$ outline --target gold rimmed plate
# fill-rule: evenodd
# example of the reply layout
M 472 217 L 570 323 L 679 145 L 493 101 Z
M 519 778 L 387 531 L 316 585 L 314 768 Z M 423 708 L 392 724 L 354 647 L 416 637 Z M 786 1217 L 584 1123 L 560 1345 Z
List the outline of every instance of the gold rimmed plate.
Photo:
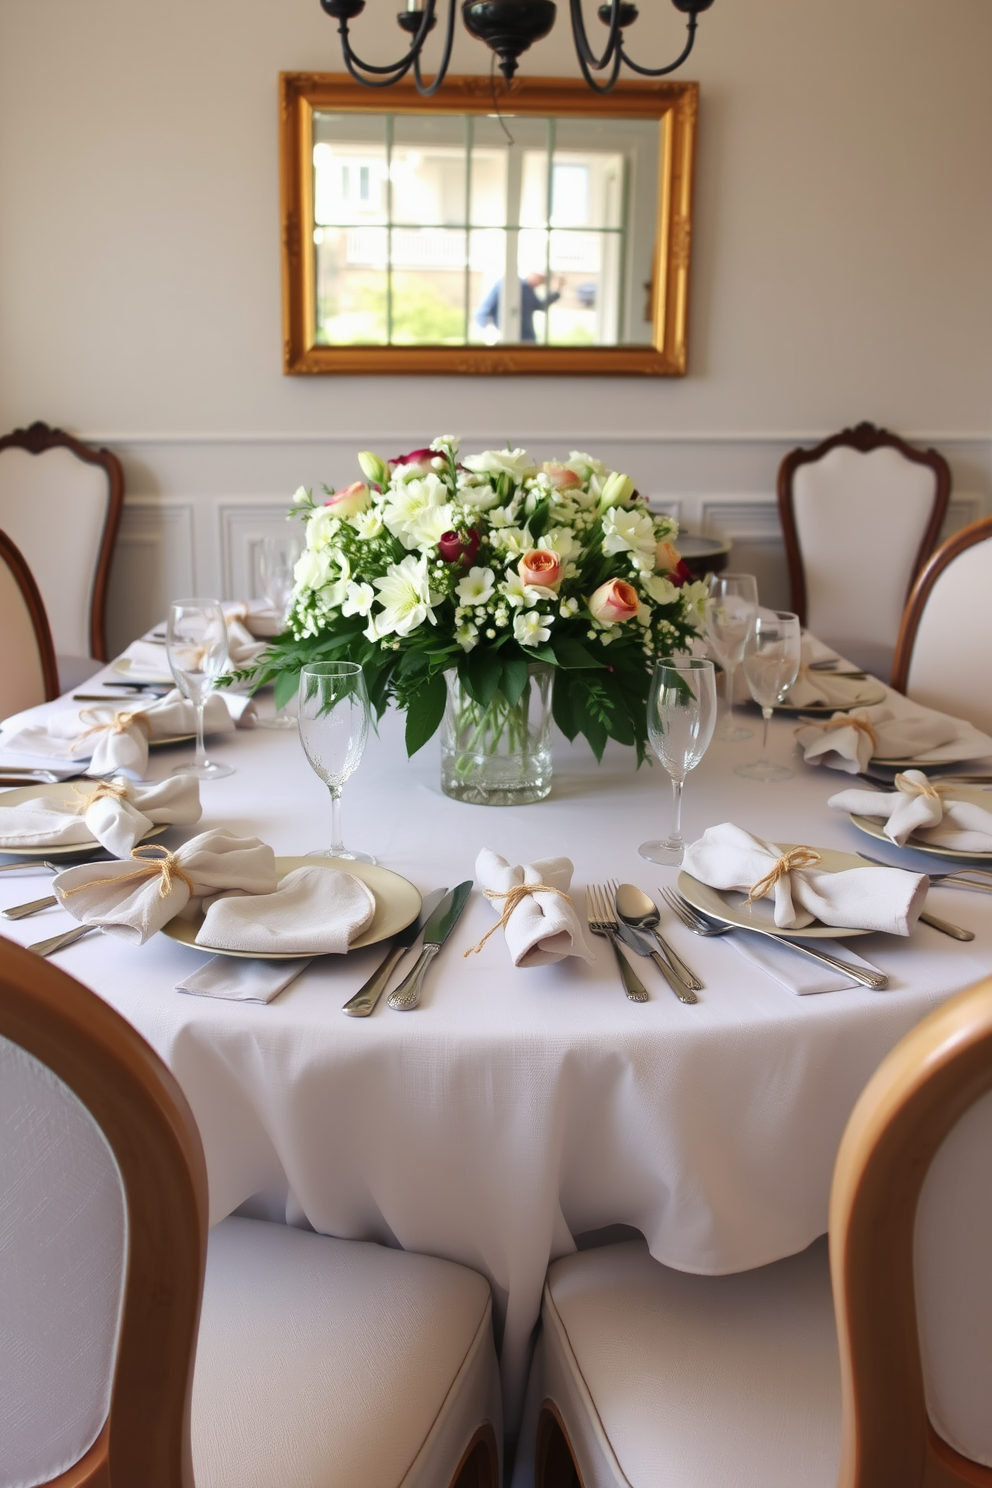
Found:
M 421 895 L 414 885 L 396 873 L 375 865 L 326 857 L 309 856 L 305 857 L 276 857 L 275 864 L 280 881 L 295 869 L 316 867 L 348 873 L 361 880 L 371 892 L 375 901 L 375 910 L 371 923 L 350 945 L 351 950 L 375 944 L 393 936 L 415 920 L 421 909 Z M 216 954 L 246 959 L 287 960 L 313 952 L 250 952 L 199 945 L 195 942 L 205 916 L 199 914 L 190 919 L 175 918 L 163 927 L 162 933 L 205 954 Z
M 718 890 L 701 882 L 683 870 L 678 878 L 678 889 L 693 906 L 714 918 L 738 928 L 769 931 L 785 939 L 825 939 L 848 938 L 873 933 L 865 929 L 824 925 L 819 920 L 801 929 L 782 929 L 774 923 L 774 901 L 770 898 L 760 899 L 747 908 L 745 894 L 732 891 Z M 816 865 L 819 871 L 837 872 L 868 867 L 864 859 L 856 855 L 825 848 L 814 848 L 820 855 L 821 862 Z M 786 853 L 797 844 L 781 843 L 774 844 L 780 853 Z
M 926 842 L 911 836 L 902 846 L 950 861 L 966 863 L 971 862 L 992 862 L 992 852 L 966 852 Z M 852 813 L 849 818 L 858 829 L 870 836 L 893 847 L 899 847 L 884 833 L 885 822 L 880 819 Z M 992 793 L 979 787 L 962 785 L 955 791 L 958 798 L 986 809 L 992 809 Z
M 102 782 L 94 779 L 73 782 L 43 783 L 6 791 L 0 794 L 0 853 L 9 853 L 27 857 L 52 858 L 77 855 L 90 849 L 97 850 L 101 845 L 97 839 L 88 834 L 73 843 L 56 843 L 26 847 L 19 844 L 9 846 L 4 831 L 4 811 L 30 801 L 42 798 L 73 803 L 79 800 L 79 792 L 93 793 Z M 157 824 L 140 840 L 145 841 L 166 831 L 166 824 Z

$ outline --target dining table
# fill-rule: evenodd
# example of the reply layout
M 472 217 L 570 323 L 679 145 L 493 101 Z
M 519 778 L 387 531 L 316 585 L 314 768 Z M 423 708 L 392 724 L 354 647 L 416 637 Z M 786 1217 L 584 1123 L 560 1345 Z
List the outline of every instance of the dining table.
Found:
M 419 1009 L 402 1014 L 382 1001 L 367 1019 L 343 1016 L 342 1006 L 370 976 L 384 952 L 381 945 L 316 959 L 268 1004 L 184 994 L 176 986 L 210 954 L 158 933 L 143 946 L 93 933 L 57 954 L 57 963 L 115 1007 L 153 1046 L 179 1082 L 195 1116 L 206 1156 L 211 1224 L 234 1212 L 446 1258 L 480 1271 L 492 1285 L 507 1431 L 518 1430 L 548 1263 L 625 1225 L 643 1235 L 655 1260 L 688 1273 L 715 1275 L 759 1267 L 802 1250 L 826 1230 L 832 1169 L 845 1123 L 867 1079 L 903 1034 L 944 1000 L 992 971 L 992 904 L 986 894 L 933 883 L 927 908 L 975 932 L 965 944 L 919 922 L 907 938 L 873 933 L 847 943 L 889 976 L 884 991 L 855 985 L 817 995 L 798 995 L 740 953 L 733 936 L 697 939 L 667 910 L 659 890 L 676 885 L 679 870 L 644 861 L 637 846 L 667 830 L 671 808 L 670 780 L 658 764 L 636 765 L 634 751 L 611 743 L 598 763 L 585 743 L 555 735 L 553 790 L 536 805 L 486 807 L 449 799 L 440 790 L 437 739 L 407 758 L 401 714 L 391 710 L 380 721 L 342 798 L 345 840 L 426 892 L 473 878 L 479 849 L 489 848 L 516 865 L 563 854 L 575 865 L 571 893 L 581 911 L 585 886 L 612 880 L 636 884 L 662 905 L 662 930 L 704 983 L 696 1005 L 680 1002 L 647 959 L 636 963 L 650 996 L 641 1004 L 624 996 L 610 944 L 590 936 L 593 959 L 515 969 L 500 932 L 473 950 L 497 916 L 479 888 L 427 975 Z M 761 719 L 746 712 L 755 737 L 736 744 L 715 740 L 686 785 L 682 827 L 689 842 L 716 823 L 732 822 L 768 840 L 860 852 L 925 873 L 934 859 L 872 840 L 826 802 L 850 777 L 806 764 L 794 751 L 795 717 L 776 714 L 770 728 L 770 754 L 795 770 L 790 780 L 768 784 L 741 779 L 733 768 L 759 754 Z M 202 820 L 155 839 L 170 848 L 214 826 L 261 839 L 287 857 L 327 849 L 331 826 L 328 792 L 307 763 L 295 731 L 257 728 L 219 735 L 209 749 L 235 773 L 201 785 Z M 2 925 L 2 934 L 25 945 L 73 924 L 59 907 Z M 43 869 L 0 873 L 0 909 L 37 896 Z M 192 751 L 190 743 L 152 749 L 147 774 L 161 779 Z

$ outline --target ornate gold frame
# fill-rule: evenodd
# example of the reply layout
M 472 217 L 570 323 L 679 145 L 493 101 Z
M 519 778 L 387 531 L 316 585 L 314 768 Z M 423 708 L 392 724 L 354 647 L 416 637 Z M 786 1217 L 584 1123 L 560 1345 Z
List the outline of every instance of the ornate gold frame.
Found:
M 541 375 L 684 375 L 687 369 L 687 333 L 698 84 L 693 82 L 619 83 L 611 94 L 593 100 L 581 80 L 521 77 L 499 94 L 509 113 L 556 117 L 606 114 L 615 117 L 658 118 L 661 134 L 658 222 L 653 280 L 655 288 L 653 345 L 581 348 L 513 345 L 504 347 L 323 346 L 315 344 L 312 172 L 311 167 L 312 114 L 316 110 L 375 113 L 492 113 L 492 98 L 488 76 L 450 76 L 438 96 L 424 101 L 411 81 L 395 84 L 385 94 L 365 88 L 346 75 L 286 73 L 280 75 L 280 132 L 284 373 L 291 375 L 336 374 Z

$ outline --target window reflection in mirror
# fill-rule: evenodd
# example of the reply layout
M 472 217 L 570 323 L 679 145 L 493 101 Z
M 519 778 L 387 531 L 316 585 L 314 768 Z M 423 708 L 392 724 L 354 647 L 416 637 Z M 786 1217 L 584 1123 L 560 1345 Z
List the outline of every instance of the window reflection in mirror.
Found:
M 611 117 L 562 79 L 542 94 L 539 80 L 506 103 L 502 117 L 493 116 L 491 101 L 440 109 L 438 99 L 378 112 L 346 81 L 286 75 L 284 85 L 284 278 L 287 312 L 286 371 L 684 371 L 695 85 L 633 86 L 633 100 L 610 95 Z M 558 106 L 538 113 L 541 101 Z

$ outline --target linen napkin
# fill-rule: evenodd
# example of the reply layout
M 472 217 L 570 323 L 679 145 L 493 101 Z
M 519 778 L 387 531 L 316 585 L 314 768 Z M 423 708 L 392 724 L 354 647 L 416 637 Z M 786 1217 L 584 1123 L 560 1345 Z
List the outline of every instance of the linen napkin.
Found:
M 819 853 L 805 846 L 784 854 L 775 846 L 728 822 L 711 828 L 685 850 L 684 871 L 714 888 L 774 899 L 774 925 L 780 929 L 802 929 L 817 920 L 827 925 L 880 931 L 907 936 L 924 905 L 929 878 L 894 868 L 864 867 L 832 873 L 818 867 Z
M 194 837 L 172 853 L 152 843 L 133 848 L 129 860 L 111 863 L 102 862 L 74 866 L 54 876 L 53 890 L 60 903 L 80 922 L 95 926 L 132 944 L 141 944 L 183 910 L 198 911 L 201 899 L 223 893 L 272 894 L 278 886 L 273 849 L 256 838 L 240 838 L 217 828 Z
M 851 990 L 860 985 L 852 979 L 826 965 L 820 965 L 764 935 L 742 930 L 725 938 L 722 943 L 735 951 L 797 996 L 813 995 L 842 990 Z M 818 938 L 808 943 L 816 949 L 850 962 L 863 970 L 876 972 L 881 969 L 852 951 L 849 944 Z
M 507 860 L 488 849 L 482 849 L 476 859 L 475 877 L 501 919 L 487 935 L 502 926 L 513 964 L 519 968 L 553 964 L 573 954 L 590 963 L 594 959 L 584 936 L 580 920 L 568 895 L 574 869 L 571 861 L 564 857 L 549 858 L 522 865 L 510 865 Z M 544 886 L 536 891 L 526 886 Z
M 352 940 L 370 923 L 375 911 L 375 899 L 366 885 L 355 876 L 335 869 L 308 866 L 292 870 L 272 892 L 247 896 L 227 896 L 215 899 L 208 908 L 195 942 L 206 948 L 307 956 L 346 953 Z
M 0 812 L 0 850 L 11 851 L 26 848 L 90 843 L 94 838 L 116 857 L 124 857 L 155 824 L 191 825 L 201 817 L 198 779 L 190 776 L 177 776 L 147 785 L 135 784 L 121 776 L 111 782 L 100 782 L 95 789 L 66 784 L 64 797 L 39 796 Z
M 175 990 L 192 995 L 266 1004 L 273 1000 L 310 965 L 310 958 L 274 961 L 241 959 L 236 960 L 223 956 L 214 956 L 176 985 Z
M 896 775 L 894 792 L 857 789 L 844 790 L 829 798 L 828 805 L 837 810 L 885 820 L 885 836 L 902 847 L 911 836 L 930 845 L 946 847 L 965 853 L 992 853 L 992 813 L 975 802 L 955 798 L 955 792 L 961 790 L 952 782 L 931 783 L 922 771 L 910 770 Z
M 796 739 L 808 762 L 855 774 L 863 772 L 871 759 L 910 759 L 918 755 L 929 756 L 935 749 L 952 743 L 960 734 L 959 721 L 936 712 L 898 714 L 884 704 L 870 708 L 856 709 L 849 713 L 836 713 L 828 720 L 810 722 L 796 730 Z
M 223 602 L 221 607 L 227 621 L 230 636 L 232 623 L 239 623 L 254 641 L 268 639 L 280 634 L 285 627 L 285 618 L 264 597 L 245 601 Z
M 796 680 L 784 695 L 783 702 L 790 706 L 848 708 L 878 696 L 878 683 L 872 678 L 854 678 L 822 671 L 812 671 L 808 664 L 802 664 Z

